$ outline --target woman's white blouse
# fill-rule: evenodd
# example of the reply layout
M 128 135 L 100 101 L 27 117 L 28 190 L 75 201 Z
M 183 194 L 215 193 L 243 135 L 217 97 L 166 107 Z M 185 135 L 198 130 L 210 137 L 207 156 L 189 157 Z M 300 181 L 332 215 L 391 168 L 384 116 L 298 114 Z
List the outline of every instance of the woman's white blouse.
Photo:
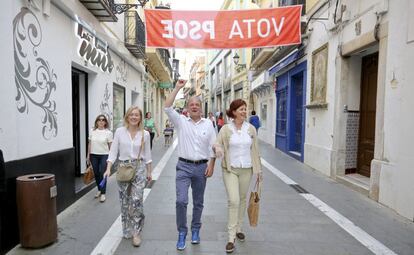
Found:
M 126 127 L 121 127 L 116 130 L 113 142 L 111 146 L 108 158 L 108 162 L 114 163 L 117 157 L 120 160 L 126 160 L 137 159 L 138 154 L 141 146 L 142 131 L 138 131 L 133 140 Z M 148 164 L 152 162 L 150 143 L 150 135 L 148 131 L 144 130 L 144 147 L 140 155 L 144 163 Z
M 90 154 L 103 155 L 107 155 L 109 152 L 109 145 L 112 141 L 112 133 L 110 130 L 106 129 L 92 129 L 89 133 L 89 140 L 91 145 Z
M 244 122 L 240 130 L 235 127 L 234 123 L 230 124 L 230 126 L 232 129 L 233 133 L 230 138 L 229 144 L 230 162 L 231 167 L 238 168 L 248 168 L 252 167 L 252 163 L 250 150 L 252 143 L 252 138 L 248 132 L 249 128 L 249 123 Z

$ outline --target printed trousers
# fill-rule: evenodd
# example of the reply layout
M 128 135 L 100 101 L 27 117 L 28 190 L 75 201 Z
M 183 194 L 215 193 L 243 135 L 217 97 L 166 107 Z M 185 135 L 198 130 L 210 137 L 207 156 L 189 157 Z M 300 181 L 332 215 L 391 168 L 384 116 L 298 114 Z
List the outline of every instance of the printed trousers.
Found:
M 123 233 L 123 238 L 131 238 L 135 234 L 139 234 L 143 227 L 145 218 L 143 208 L 143 191 L 146 184 L 146 179 L 145 164 L 141 162 L 136 163 L 136 174 L 134 178 L 131 182 L 118 182 L 119 190 L 119 198 L 121 206 L 121 217 Z

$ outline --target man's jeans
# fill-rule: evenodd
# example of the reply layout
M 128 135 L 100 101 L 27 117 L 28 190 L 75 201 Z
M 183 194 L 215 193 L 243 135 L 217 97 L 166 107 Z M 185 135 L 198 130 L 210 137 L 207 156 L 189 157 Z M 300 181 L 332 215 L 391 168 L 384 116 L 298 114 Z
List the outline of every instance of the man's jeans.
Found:
M 187 225 L 187 214 L 188 194 L 188 190 L 191 184 L 192 191 L 193 207 L 193 213 L 192 217 L 191 230 L 199 230 L 201 227 L 201 218 L 203 207 L 204 198 L 204 194 L 206 183 L 205 171 L 207 167 L 207 163 L 195 164 L 178 161 L 176 168 L 176 217 L 177 229 L 179 232 L 183 232 L 187 233 L 188 230 Z

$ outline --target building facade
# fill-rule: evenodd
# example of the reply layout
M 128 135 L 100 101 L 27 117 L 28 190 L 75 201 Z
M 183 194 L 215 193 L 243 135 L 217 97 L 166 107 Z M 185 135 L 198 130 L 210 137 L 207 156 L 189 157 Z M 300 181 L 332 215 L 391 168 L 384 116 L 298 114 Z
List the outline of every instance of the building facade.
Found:
M 163 107 L 166 97 L 171 89 L 173 88 L 173 81 L 172 58 L 173 52 L 171 49 L 155 48 L 146 48 L 146 55 L 145 64 L 148 77 L 144 85 L 145 90 L 144 101 L 144 112 L 151 112 L 152 116 L 159 131 L 163 130 L 165 122 L 167 118 L 166 114 L 164 112 Z M 157 0 L 151 0 L 146 4 L 146 8 L 168 9 L 171 7 L 162 5 L 162 2 Z M 145 31 L 143 35 L 145 37 Z
M 414 56 L 414 21 L 410 14 L 414 9 L 414 3 L 409 1 L 370 0 L 372 1 L 342 1 L 337 5 L 330 5 L 325 1 L 318 1 L 308 12 L 308 31 L 309 35 L 308 56 L 308 73 L 306 123 L 305 163 L 327 175 L 332 177 L 367 195 L 373 199 L 395 210 L 412 221 L 414 217 L 414 188 L 412 184 L 414 177 L 411 167 L 414 155 L 410 147 L 413 136 L 412 131 L 414 124 L 409 112 L 413 107 L 413 102 L 409 99 L 414 91 L 409 84 L 414 74 L 410 71 Z M 317 19 L 321 17 L 330 17 L 325 20 Z
M 84 186 L 80 177 L 86 167 L 87 137 L 98 114 L 105 114 L 110 121 L 110 129 L 114 130 L 121 125 L 125 111 L 131 105 L 143 106 L 143 85 L 147 79 L 143 62 L 145 55 L 145 38 L 136 36 L 144 32 L 142 22 L 137 11 L 132 10 L 116 16 L 106 1 L 97 1 L 98 6 L 93 6 L 87 1 L 20 1 L 4 1 L 2 5 L 4 12 L 0 24 L 3 35 L 0 44 L 0 49 L 3 60 L 0 65 L 2 69 L 1 75 L 2 83 L 0 97 L 2 104 L 0 116 L 3 120 L 0 125 L 0 146 L 4 159 L 4 178 L 1 211 L 1 248 L 6 249 L 18 243 L 18 232 L 15 196 L 16 184 L 15 178 L 21 175 L 39 173 L 54 173 L 57 186 L 57 208 L 59 212 L 71 204 L 94 185 Z M 134 29 L 128 29 L 132 23 Z
M 264 125 L 259 131 L 259 136 L 264 142 L 272 143 L 281 150 L 326 175 L 348 186 L 393 209 L 408 219 L 414 220 L 414 174 L 409 170 L 414 157 L 409 145 L 413 139 L 412 130 L 414 123 L 408 111 L 413 107 L 410 97 L 414 92 L 409 83 L 413 77 L 413 72 L 409 72 L 414 54 L 414 22 L 410 14 L 414 9 L 414 2 L 406 0 L 398 2 L 385 0 L 355 1 L 318 1 L 314 0 L 300 1 L 293 0 L 269 1 L 264 0 L 255 2 L 261 8 L 265 8 L 295 4 L 303 4 L 302 21 L 302 44 L 296 46 L 253 49 L 249 78 L 251 82 L 251 102 L 263 121 L 265 112 L 267 115 Z M 273 123 L 269 126 L 268 119 Z
M 251 49 L 226 49 L 222 50 L 211 50 L 207 51 L 206 84 L 208 84 L 209 96 L 209 111 L 216 113 L 217 112 L 224 112 L 228 109 L 230 104 L 234 99 L 239 98 L 244 99 L 249 104 L 250 83 L 248 79 L 248 72 L 251 56 Z M 243 1 L 225 0 L 220 10 L 234 10 L 258 8 L 252 1 Z M 239 62 L 235 64 L 235 55 Z
M 253 108 L 261 120 L 261 126 L 259 130 L 259 138 L 266 142 L 271 144 L 291 156 L 303 162 L 304 152 L 305 130 L 305 112 L 303 107 L 306 101 L 306 72 L 307 68 L 306 61 L 306 36 L 302 36 L 302 44 L 298 45 L 261 48 L 253 49 L 250 70 L 251 90 L 250 99 Z M 294 4 L 303 4 L 302 14 L 305 13 L 306 6 L 305 1 L 279 1 L 263 0 L 256 3 L 259 8 L 270 8 L 286 6 Z

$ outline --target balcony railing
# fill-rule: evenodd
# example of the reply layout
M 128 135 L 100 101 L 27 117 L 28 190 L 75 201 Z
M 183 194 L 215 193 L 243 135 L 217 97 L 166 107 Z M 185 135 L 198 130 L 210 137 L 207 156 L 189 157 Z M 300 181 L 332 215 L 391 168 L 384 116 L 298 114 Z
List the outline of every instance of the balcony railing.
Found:
M 142 59 L 146 57 L 145 50 L 145 27 L 143 22 L 138 14 L 135 10 L 132 10 L 125 12 L 124 26 L 125 38 L 125 45 L 132 54 L 136 57 Z
M 108 0 L 80 0 L 80 1 L 97 19 L 102 22 L 116 22 L 118 19 L 112 11 L 111 6 Z
M 172 67 L 170 61 L 170 55 L 168 50 L 166 49 L 157 49 L 157 51 L 161 57 L 161 58 L 163 61 L 166 67 L 169 69 L 170 75 L 172 75 Z
M 251 61 L 253 62 L 263 49 L 264 48 L 253 48 L 252 51 L 252 59 Z
M 306 0 L 279 0 L 279 7 L 293 5 L 302 5 L 302 14 L 303 16 L 306 12 Z

